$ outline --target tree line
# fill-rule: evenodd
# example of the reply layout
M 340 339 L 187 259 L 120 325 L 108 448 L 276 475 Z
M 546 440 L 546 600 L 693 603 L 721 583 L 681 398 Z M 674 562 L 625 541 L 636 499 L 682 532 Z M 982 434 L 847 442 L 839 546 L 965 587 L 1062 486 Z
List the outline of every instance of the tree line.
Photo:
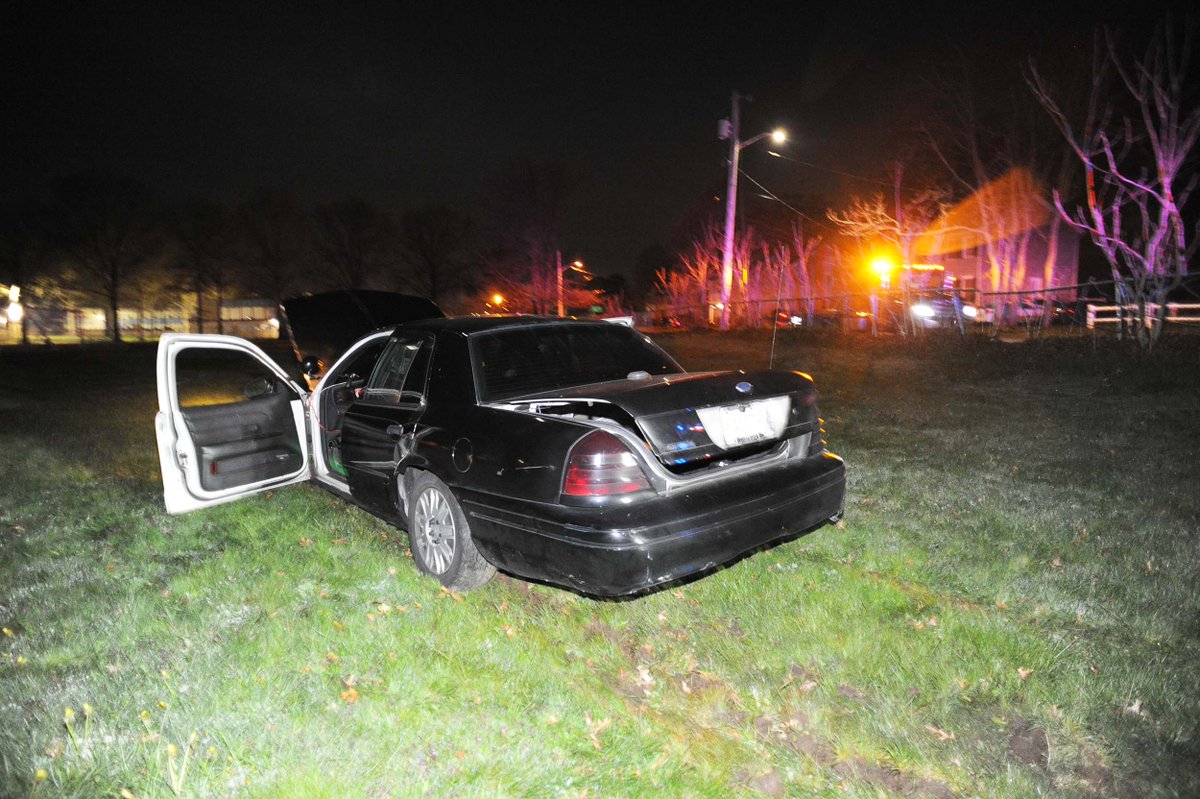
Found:
M 120 341 L 119 308 L 177 308 L 182 293 L 195 296 L 199 329 L 221 330 L 220 304 L 231 298 L 251 296 L 276 302 L 303 293 L 343 289 L 393 290 L 427 297 L 450 312 L 490 308 L 497 311 L 555 313 L 558 299 L 557 267 L 561 254 L 561 216 L 568 189 L 559 167 L 529 163 L 510 168 L 503 181 L 503 217 L 484 229 L 467 213 L 442 205 L 428 204 L 396 211 L 353 197 L 305 207 L 292 193 L 262 188 L 233 203 L 205 199 L 174 203 L 161 203 L 145 185 L 127 177 L 98 173 L 79 173 L 56 178 L 42 200 L 14 202 L 0 209 L 0 282 L 19 285 L 26 308 L 101 307 L 108 337 Z M 567 278 L 564 295 L 568 306 L 621 303 L 622 280 L 583 272 Z M 28 340 L 30 314 L 26 314 L 21 333 Z M 499 293 L 503 302 L 490 302 Z

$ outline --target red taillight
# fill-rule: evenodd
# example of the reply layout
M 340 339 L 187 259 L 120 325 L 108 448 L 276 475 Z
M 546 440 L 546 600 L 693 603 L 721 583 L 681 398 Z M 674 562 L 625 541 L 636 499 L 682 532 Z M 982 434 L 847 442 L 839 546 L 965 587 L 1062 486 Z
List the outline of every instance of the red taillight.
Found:
M 650 484 L 633 454 L 621 440 L 611 433 L 604 431 L 596 431 L 587 435 L 575 444 L 569 456 L 563 486 L 563 494 L 568 496 L 589 497 L 620 495 L 651 489 Z

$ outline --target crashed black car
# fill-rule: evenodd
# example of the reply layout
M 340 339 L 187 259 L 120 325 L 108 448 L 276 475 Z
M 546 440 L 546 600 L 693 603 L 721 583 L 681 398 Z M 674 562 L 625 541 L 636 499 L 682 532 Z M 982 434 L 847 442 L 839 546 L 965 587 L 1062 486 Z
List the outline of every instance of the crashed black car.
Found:
M 417 568 L 454 590 L 470 590 L 488 581 L 496 570 L 598 596 L 633 595 L 714 569 L 757 549 L 837 520 L 843 509 L 845 474 L 842 460 L 825 449 L 812 378 L 800 372 L 686 372 L 650 339 L 623 325 L 531 317 L 429 319 L 379 330 L 360 339 L 332 365 L 310 395 L 251 343 L 227 336 L 166 334 L 159 345 L 157 435 L 167 510 L 175 514 L 308 479 L 407 531 Z M 213 390 L 209 383 L 219 376 L 246 381 L 239 394 Z

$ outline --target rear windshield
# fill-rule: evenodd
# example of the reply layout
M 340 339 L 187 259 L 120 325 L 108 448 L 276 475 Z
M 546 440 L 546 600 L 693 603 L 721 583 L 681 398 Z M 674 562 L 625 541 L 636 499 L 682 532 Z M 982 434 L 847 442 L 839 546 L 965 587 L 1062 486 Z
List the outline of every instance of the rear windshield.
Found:
M 565 324 L 510 329 L 476 335 L 471 338 L 482 401 L 489 402 L 576 386 L 625 378 L 632 372 L 643 371 L 651 375 L 678 373 L 682 370 L 672 358 L 643 336 L 625 326 L 603 323 L 599 324 Z

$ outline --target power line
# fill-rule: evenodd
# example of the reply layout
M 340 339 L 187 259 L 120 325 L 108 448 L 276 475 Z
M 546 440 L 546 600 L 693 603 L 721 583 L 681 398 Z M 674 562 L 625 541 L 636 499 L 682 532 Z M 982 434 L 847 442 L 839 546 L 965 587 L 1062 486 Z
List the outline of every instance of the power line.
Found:
M 785 160 L 790 161 L 815 169 L 839 175 L 861 181 L 890 188 L 893 187 L 889 183 L 875 179 L 843 171 L 822 166 L 809 162 L 798 159 L 772 151 L 768 151 L 770 155 Z
M 831 227 L 828 223 L 813 218 L 791 205 L 768 189 L 762 184 L 744 171 L 739 168 L 739 173 L 765 193 L 767 197 L 779 203 L 800 217 L 811 222 L 816 225 L 830 231 L 836 232 L 837 228 Z

